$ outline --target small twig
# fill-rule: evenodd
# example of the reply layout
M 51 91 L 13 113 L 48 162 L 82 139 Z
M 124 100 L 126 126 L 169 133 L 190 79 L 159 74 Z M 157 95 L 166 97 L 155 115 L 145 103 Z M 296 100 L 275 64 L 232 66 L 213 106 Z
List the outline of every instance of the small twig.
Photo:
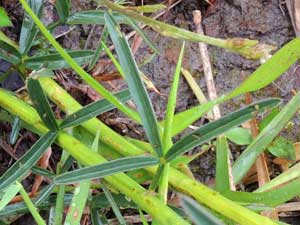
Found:
M 286 3 L 289 13 L 296 35 L 296 36 L 300 37 L 300 1 L 298 0 L 286 0 Z
M 213 76 L 213 74 L 211 65 L 208 51 L 207 46 L 205 43 L 200 42 L 199 45 L 199 50 L 200 52 L 203 65 L 204 74 L 208 91 L 208 95 L 210 100 L 213 100 L 217 99 L 217 93 Z M 204 35 L 203 29 L 201 24 L 202 18 L 201 13 L 198 9 L 193 12 L 194 23 L 196 27 L 196 32 L 199 34 Z M 213 108 L 213 112 L 214 118 L 215 120 L 220 118 L 221 116 L 220 110 L 218 105 L 217 105 Z
M 211 65 L 208 51 L 207 46 L 205 43 L 200 42 L 199 45 L 199 49 L 201 56 L 206 83 L 208 92 L 209 100 L 213 100 L 217 99 L 217 93 L 213 76 L 212 68 Z M 202 18 L 201 13 L 199 10 L 195 10 L 194 12 L 193 10 L 193 17 L 194 23 L 196 27 L 196 32 L 202 35 L 204 35 L 204 33 L 201 22 L 202 22 Z M 231 190 L 236 190 L 233 177 L 232 174 L 232 170 L 230 160 L 228 156 L 228 168 L 230 180 L 230 186 Z M 219 119 L 221 116 L 220 107 L 217 105 L 213 107 L 213 116 L 215 120 Z

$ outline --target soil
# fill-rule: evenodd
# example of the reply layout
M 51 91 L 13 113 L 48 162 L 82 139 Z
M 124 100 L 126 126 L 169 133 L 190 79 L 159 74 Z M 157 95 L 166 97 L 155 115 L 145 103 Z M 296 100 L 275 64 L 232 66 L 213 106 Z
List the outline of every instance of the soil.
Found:
M 242 37 L 255 39 L 267 44 L 275 45 L 279 48 L 296 36 L 293 29 L 286 6 L 277 0 L 217 0 L 213 7 L 209 7 L 204 1 L 194 0 L 185 0 L 168 13 L 163 19 L 168 23 L 191 30 L 195 30 L 192 18 L 192 10 L 201 9 L 203 16 L 203 24 L 205 33 L 210 36 L 223 38 Z M 152 62 L 142 67 L 142 71 L 150 78 L 156 87 L 160 91 L 161 95 L 151 91 L 150 95 L 158 118 L 162 119 L 165 113 L 167 97 L 181 44 L 180 41 L 158 35 L 149 29 L 147 29 L 148 34 L 161 50 L 161 54 L 155 57 Z M 219 95 L 226 93 L 236 87 L 259 66 L 260 62 L 248 60 L 240 56 L 209 45 L 209 50 L 213 67 L 216 86 Z M 299 62 L 272 84 L 254 94 L 254 100 L 269 97 L 281 97 L 285 103 L 292 97 L 291 89 L 299 90 L 300 80 Z M 197 43 L 187 43 L 186 52 L 184 58 L 184 68 L 189 70 L 205 94 L 206 87 Z M 209 185 L 212 181 L 215 173 L 215 151 L 209 151 L 191 163 L 191 168 L 197 179 Z M 115 129 L 123 134 L 144 139 L 142 128 L 125 118 L 123 114 L 114 111 L 107 114 L 101 118 Z M 63 46 L 70 49 L 82 49 L 92 28 L 91 24 L 82 26 L 76 26 L 66 35 L 59 39 Z M 183 78 L 181 80 L 176 111 L 180 112 L 198 103 L 193 93 Z M 21 25 L 22 11 L 19 5 L 7 4 L 6 9 L 13 18 L 14 28 L 4 30 L 9 36 L 17 40 Z M 223 115 L 242 106 L 244 97 L 242 96 L 221 105 L 221 111 Z M 16 73 L 1 84 L 7 89 L 16 90 L 24 84 Z M 87 0 L 72 1 L 72 11 L 85 10 L 95 8 L 95 4 Z M 142 43 L 135 55 L 138 63 L 141 63 L 152 54 L 146 44 Z M 1 150 L 0 155 L 0 175 L 11 163 L 11 157 Z M 101 26 L 96 26 L 87 48 L 96 48 L 101 30 Z M 8 137 L 11 127 L 7 124 L 0 124 L 0 134 L 3 140 Z M 33 140 L 24 139 L 15 154 L 21 155 Z M 105 84 L 112 89 L 117 89 L 124 85 L 121 81 L 113 81 Z M 290 139 L 299 140 L 299 131 L 294 128 L 292 133 L 286 134 Z M 0 60 L 0 71 L 6 71 L 10 65 Z M 13 224 L 35 224 L 27 220 L 29 215 L 25 221 L 24 217 Z M 297 116 L 294 121 L 294 127 L 299 127 L 299 119 Z M 55 14 L 51 13 L 52 7 L 48 5 L 51 19 L 55 19 Z M 234 146 L 235 155 L 239 154 L 239 149 Z M 87 97 L 80 97 L 81 101 L 87 102 Z M 78 96 L 78 91 L 73 89 L 72 93 Z M 124 124 L 113 122 L 117 119 Z M 198 125 L 204 121 L 199 121 L 194 125 Z

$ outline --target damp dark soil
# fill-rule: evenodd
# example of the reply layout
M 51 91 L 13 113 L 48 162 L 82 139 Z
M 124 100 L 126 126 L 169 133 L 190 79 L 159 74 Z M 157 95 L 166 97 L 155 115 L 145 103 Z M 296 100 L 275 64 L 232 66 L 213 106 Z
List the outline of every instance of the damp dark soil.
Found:
M 204 1 L 194 0 L 185 0 L 167 13 L 162 19 L 169 23 L 190 30 L 195 30 L 192 15 L 193 10 L 201 9 L 203 16 L 203 24 L 205 33 L 209 36 L 223 38 L 241 37 L 255 39 L 270 45 L 274 45 L 279 48 L 295 36 L 286 6 L 277 0 L 217 0 L 213 6 L 207 5 Z M 149 29 L 147 29 L 148 34 L 159 47 L 161 54 L 157 56 L 149 63 L 140 68 L 162 94 L 150 90 L 150 95 L 158 118 L 162 119 L 165 113 L 167 97 L 170 90 L 170 85 L 180 49 L 181 43 L 180 41 L 158 35 Z M 260 61 L 252 61 L 218 48 L 209 46 L 209 51 L 218 95 L 225 94 L 237 86 L 260 65 Z M 100 26 L 85 25 L 83 26 L 63 27 L 56 32 L 61 33 L 67 31 L 67 34 L 59 38 L 60 44 L 69 49 L 82 49 L 89 38 L 88 48 L 96 49 L 101 30 Z M 299 90 L 300 82 L 300 69 L 298 63 L 277 80 L 267 87 L 255 93 L 254 99 L 260 99 L 266 97 L 280 97 L 286 102 L 292 97 L 291 89 Z M 143 132 L 141 128 L 128 119 L 114 109 L 100 118 L 114 129 L 123 134 L 144 139 Z M 212 183 L 215 171 L 215 153 L 212 149 L 193 161 L 190 166 L 192 171 L 197 179 L 208 185 Z M 184 68 L 189 70 L 205 94 L 206 88 L 201 60 L 197 43 L 187 43 L 186 52 L 184 58 Z M 3 5 L 9 13 L 15 26 L 3 31 L 13 39 L 18 40 L 23 12 L 16 0 L 8 4 L 9 1 L 3 1 Z M 185 80 L 181 79 L 176 110 L 179 112 L 198 104 L 197 100 Z M 26 131 L 22 131 L 23 139 L 15 151 L 16 156 L 20 156 L 37 138 L 32 135 L 28 135 Z M 22 87 L 23 83 L 16 73 L 0 84 L 4 87 L 13 91 Z M 244 105 L 244 97 L 241 96 L 221 106 L 221 111 L 223 115 Z M 14 162 L 11 156 L 0 145 L 0 175 Z M 72 2 L 72 11 L 95 9 L 96 5 L 90 1 L 77 0 Z M 151 51 L 143 42 L 135 55 L 138 63 L 142 63 L 151 56 Z M 52 6 L 47 0 L 44 20 L 47 24 L 56 18 Z M 10 125 L 2 123 L 0 129 L 1 143 L 6 143 L 11 130 Z M 82 92 L 70 87 L 69 91 L 83 103 L 89 103 L 89 97 L 82 96 Z M 119 81 L 104 82 L 109 89 L 116 90 L 125 85 Z M 30 217 L 26 215 L 13 223 L 14 225 L 29 224 L 34 224 Z M 299 140 L 299 130 L 294 129 L 288 136 L 294 140 Z M 6 71 L 10 66 L 6 63 L 0 60 L 0 74 Z M 78 78 L 68 70 L 64 73 L 75 82 L 80 82 Z M 54 164 L 59 158 L 59 151 L 55 151 L 51 160 Z M 238 155 L 241 150 L 233 145 L 233 155 Z M 295 118 L 293 127 L 299 127 L 299 118 Z M 200 125 L 204 121 L 199 121 L 194 125 Z M 30 187 L 30 181 L 25 186 Z M 93 35 L 89 35 L 93 28 Z

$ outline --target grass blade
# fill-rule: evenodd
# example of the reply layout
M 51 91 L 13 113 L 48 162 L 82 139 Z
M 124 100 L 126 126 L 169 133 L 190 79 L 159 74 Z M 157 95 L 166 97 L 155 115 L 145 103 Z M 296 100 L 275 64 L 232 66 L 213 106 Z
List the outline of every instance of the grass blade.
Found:
M 46 96 L 45 95 L 38 80 L 37 80 L 33 78 L 29 78 L 27 84 L 27 88 L 34 105 L 36 108 L 38 112 L 40 117 L 47 127 L 52 131 L 56 131 L 59 129 L 57 124 L 52 110 Z
M 118 220 L 121 225 L 126 225 L 126 223 L 117 205 L 117 204 L 114 199 L 107 187 L 102 182 L 102 189 L 107 199 L 111 206 L 114 213 Z
M 258 41 L 254 40 L 236 38 L 224 40 L 222 39 L 214 38 L 199 34 L 164 23 L 148 17 L 143 16 L 136 12 L 129 10 L 125 8 L 107 0 L 100 1 L 106 6 L 111 9 L 122 14 L 127 16 L 134 20 L 145 24 L 149 26 L 154 30 L 159 33 L 165 36 L 178 39 L 189 41 L 203 42 L 209 44 L 226 49 L 233 52 L 240 54 L 248 58 L 253 59 L 259 59 L 268 55 L 271 50 L 275 50 L 273 46 L 263 44 L 259 44 Z
M 77 12 L 69 16 L 66 22 L 71 25 L 84 24 L 94 24 L 105 25 L 105 21 L 104 17 L 105 11 L 103 10 L 91 10 L 89 11 L 85 11 Z M 113 16 L 117 23 L 124 23 L 125 19 L 124 16 L 123 16 L 118 13 L 113 13 Z
M 52 182 L 51 184 L 50 184 L 44 188 L 43 188 L 37 197 L 34 201 L 34 203 L 35 207 L 39 206 L 41 204 L 49 197 L 55 186 Z
M 259 134 L 247 148 L 243 152 L 238 158 L 235 162 L 233 166 L 233 175 L 235 183 L 237 183 L 245 176 L 247 172 L 255 161 L 258 156 L 263 152 L 270 143 L 284 127 L 286 124 L 299 109 L 300 107 L 300 92 L 290 100 L 290 101 L 275 117 Z
M 16 64 L 20 63 L 21 60 L 21 56 L 17 49 L 13 46 L 3 41 L 0 41 L 0 59 L 4 59 L 6 61 L 11 63 L 15 65 Z
M 280 101 L 277 99 L 270 99 L 254 103 L 244 108 L 231 113 L 213 122 L 209 123 L 194 131 L 189 134 L 173 145 L 166 155 L 166 160 L 170 161 L 178 156 L 183 153 L 186 152 L 199 145 L 214 138 L 219 135 L 223 134 L 226 131 L 234 127 L 239 125 L 252 118 L 254 112 L 261 112 L 268 108 L 276 106 Z
M 53 70 L 65 68 L 70 68 L 70 66 L 62 57 L 59 53 L 53 53 L 55 54 L 50 54 L 44 55 L 34 56 L 27 58 L 24 60 L 25 64 L 25 67 L 32 70 L 38 70 L 42 68 L 46 68 L 50 70 Z M 95 52 L 91 51 L 83 50 L 78 50 L 76 51 L 68 51 L 69 55 L 80 65 L 86 64 L 89 63 L 92 58 Z
M 115 108 L 115 106 L 113 105 L 105 99 L 104 99 L 92 103 L 86 106 L 74 113 L 68 116 L 64 119 L 60 125 L 61 130 L 62 129 L 73 126 L 77 126 L 83 122 L 101 114 L 111 110 Z M 127 89 L 115 94 L 115 95 L 121 102 L 125 102 L 129 100 L 131 98 L 130 93 Z
M 217 138 L 216 145 L 216 175 L 215 182 L 216 180 L 215 187 L 216 191 L 222 193 L 230 190 L 230 186 L 229 165 L 229 148 L 226 137 L 224 136 L 220 136 Z
M 264 185 L 254 192 L 260 193 L 258 192 L 263 192 L 267 190 L 269 190 L 273 188 L 289 182 L 296 179 L 300 177 L 300 163 L 297 163 L 297 164 L 285 171 L 273 179 L 269 182 Z
M 142 30 L 136 22 L 129 17 L 124 18 L 126 19 L 126 23 L 130 25 L 142 38 L 149 46 L 155 53 L 160 54 L 160 51 L 156 45 L 145 32 L 145 31 Z
M 20 52 L 22 55 L 26 55 L 31 47 L 38 32 L 38 30 L 34 22 L 30 16 L 26 13 L 25 13 L 22 25 L 19 42 L 19 48 Z M 30 7 L 33 11 L 38 17 L 39 18 L 41 18 L 42 14 L 43 2 L 42 0 L 29 0 L 28 3 Z
M 283 72 L 287 71 L 300 57 L 300 38 L 295 38 L 279 50 L 267 61 L 263 64 L 255 71 L 238 87 L 224 97 L 220 97 L 217 101 L 212 101 L 202 105 L 194 107 L 181 113 L 176 114 L 174 118 L 173 131 L 173 135 L 175 135 L 187 128 L 191 124 L 201 117 L 205 113 L 212 109 L 214 105 L 222 103 L 228 100 L 241 94 L 244 94 L 248 92 L 255 91 L 266 86 L 283 74 Z
M 38 212 L 31 200 L 26 191 L 21 184 L 17 180 L 16 184 L 20 189 L 19 191 L 22 197 L 30 212 L 34 219 L 38 225 L 46 225 L 45 221 L 43 219 Z
M 3 174 L 0 178 L 0 190 L 6 188 L 17 180 L 18 180 L 22 179 L 37 162 L 39 159 L 48 148 L 53 142 L 55 140 L 57 133 L 52 132 L 48 132 L 48 133 L 41 137 L 32 147 Z
M 20 187 L 14 184 L 11 184 L 13 185 L 8 186 L 6 190 L 3 191 L 4 193 L 2 197 L 1 196 L 0 205 L 0 211 L 7 205 L 10 203 L 10 202 L 15 196 L 19 191 L 20 189 Z
M 153 157 L 138 156 L 134 157 L 127 157 L 114 160 L 97 165 L 93 166 L 86 167 L 73 171 L 65 173 L 56 177 L 53 181 L 56 184 L 65 184 L 78 182 L 82 180 L 101 178 L 105 176 L 108 176 L 113 174 L 137 169 L 158 164 L 158 160 Z
M 183 208 L 183 209 L 196 225 L 224 225 L 222 222 L 207 209 L 203 207 L 196 202 L 190 198 L 183 196 L 182 196 L 181 200 L 181 204 Z
M 98 210 L 99 209 L 97 209 L 93 207 L 91 209 L 91 217 L 92 225 L 104 225 L 104 224 L 101 220 Z
M 97 81 L 93 78 L 73 60 L 73 58 L 66 52 L 49 32 L 48 30 L 43 24 L 40 20 L 35 14 L 29 6 L 25 0 L 20 0 L 20 2 L 26 11 L 31 17 L 37 25 L 39 29 L 40 29 L 42 33 L 58 52 L 66 61 L 71 67 L 76 72 L 80 75 L 83 80 L 93 88 L 95 89 L 95 91 L 101 95 L 117 107 L 121 111 L 126 115 L 138 122 L 140 123 L 141 121 L 138 114 L 136 112 L 119 101 Z
M 0 27 L 12 26 L 13 25 L 4 8 L 2 7 L 0 7 Z
M 55 7 L 58 14 L 61 22 L 65 22 L 69 15 L 70 11 L 70 0 L 57 0 L 59 1 L 55 1 Z
M 242 192 L 235 192 L 231 191 L 222 193 L 224 196 L 234 201 L 244 203 L 248 203 L 263 204 L 267 206 L 270 206 L 275 207 L 286 202 L 299 195 L 300 193 L 299 185 L 300 179 L 297 179 L 273 190 L 262 192 L 257 193 L 257 192 L 252 193 Z
M 10 144 L 14 145 L 18 137 L 21 126 L 20 123 L 20 119 L 19 117 L 15 117 L 13 123 L 12 129 L 9 140 Z
M 106 24 L 112 40 L 116 49 L 117 54 L 121 65 L 125 73 L 127 83 L 133 99 L 137 106 L 138 111 L 148 138 L 158 156 L 162 156 L 162 149 L 160 137 L 157 125 L 157 122 L 152 105 L 149 97 L 138 70 L 137 66 L 127 41 L 124 36 L 121 32 L 120 29 L 113 18 L 108 12 L 105 15 Z

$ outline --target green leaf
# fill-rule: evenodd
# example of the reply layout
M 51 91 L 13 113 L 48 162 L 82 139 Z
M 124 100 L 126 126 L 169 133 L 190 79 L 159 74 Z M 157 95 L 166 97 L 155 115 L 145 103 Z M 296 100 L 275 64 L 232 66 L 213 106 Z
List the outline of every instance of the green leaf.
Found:
M 116 202 L 108 189 L 105 184 L 102 183 L 102 189 L 106 197 L 106 198 L 110 204 L 114 213 L 116 216 L 118 220 L 121 225 L 126 225 L 125 219 L 123 217 L 120 211 Z
M 73 126 L 77 126 L 83 122 L 101 114 L 111 110 L 115 108 L 115 106 L 105 99 L 94 102 L 86 106 L 74 113 L 68 116 L 64 119 L 60 125 L 61 130 L 62 129 Z M 125 102 L 127 101 L 131 98 L 130 93 L 127 89 L 115 94 L 115 95 L 121 102 Z
M 272 154 L 277 157 L 284 158 L 290 160 L 295 160 L 296 158 L 295 150 L 292 142 L 285 138 L 280 136 L 281 137 L 276 138 L 268 147 L 268 151 Z
M 244 94 L 248 92 L 255 91 L 266 86 L 276 79 L 286 71 L 300 58 L 300 38 L 296 38 L 284 46 L 279 50 L 268 60 L 263 64 L 255 71 L 238 87 L 224 97 L 220 97 L 218 100 L 209 102 L 192 108 L 183 112 L 176 114 L 174 118 L 173 135 L 175 135 L 179 133 L 185 129 L 191 124 L 197 120 L 205 113 L 212 109 L 214 105 L 222 103 L 228 100 L 241 94 Z
M 233 112 L 213 122 L 207 124 L 192 132 L 173 145 L 166 155 L 166 160 L 169 161 L 199 145 L 210 140 L 232 128 L 239 125 L 252 118 L 253 113 L 261 112 L 268 108 L 276 106 L 280 101 L 277 99 L 270 99 L 254 103 L 242 109 Z
M 157 122 L 151 102 L 145 87 L 141 78 L 135 61 L 130 48 L 127 41 L 124 36 L 121 32 L 120 29 L 111 15 L 105 12 L 105 18 L 106 24 L 112 40 L 114 44 L 118 57 L 125 74 L 127 83 L 133 99 L 136 105 L 144 127 L 145 131 L 150 142 L 158 156 L 162 156 L 162 149 L 160 137 L 157 125 Z
M 35 207 L 36 207 L 42 204 L 50 195 L 55 187 L 56 186 L 52 183 L 48 185 L 41 190 L 38 195 L 36 199 L 34 199 L 34 203 Z
M 231 190 L 230 187 L 230 180 L 229 165 L 229 156 L 230 150 L 225 136 L 220 136 L 217 138 L 216 145 L 216 176 L 215 180 L 216 182 L 215 186 L 215 190 L 221 193 Z
M 265 192 L 266 190 L 270 190 L 274 188 L 275 187 L 280 186 L 287 183 L 300 177 L 300 163 L 297 163 L 297 164 L 285 171 L 273 179 L 269 182 L 264 185 L 255 191 L 256 192 Z
M 225 135 L 228 139 L 238 145 L 246 145 L 250 144 L 253 138 L 252 137 L 250 129 L 243 128 L 239 127 L 236 127 L 226 132 Z
M 183 196 L 181 198 L 181 204 L 183 208 L 183 209 L 186 213 L 192 220 L 196 225 L 224 225 L 222 222 L 207 209 L 204 207 L 200 205 L 195 201 L 190 198 Z
M 233 175 L 235 183 L 238 183 L 247 173 L 257 158 L 267 147 L 276 136 L 284 127 L 285 125 L 300 108 L 300 93 L 293 97 L 287 105 L 277 115 L 259 134 L 247 148 L 243 152 L 238 158 L 235 162 L 233 166 Z
M 239 192 L 230 191 L 222 193 L 225 197 L 237 202 L 246 203 L 250 203 L 263 204 L 267 206 L 271 206 L 275 207 L 288 201 L 300 194 L 299 184 L 300 180 L 300 179 L 297 179 L 273 190 L 262 192 L 257 193 Z
M 31 169 L 32 173 L 34 173 L 34 174 L 47 177 L 52 178 L 56 176 L 53 172 L 50 171 L 45 169 L 38 166 L 33 166 Z
M 13 126 L 12 124 L 12 129 L 9 140 L 10 144 L 14 145 L 18 137 L 21 126 L 20 125 L 20 118 L 18 117 L 14 117 Z
M 50 54 L 39 56 L 34 56 L 24 59 L 25 67 L 32 70 L 38 70 L 44 68 L 46 68 L 50 70 L 53 70 L 65 68 L 70 68 L 70 65 L 63 59 L 59 53 L 53 53 L 55 54 Z M 81 65 L 89 63 L 90 61 L 93 57 L 94 52 L 92 51 L 82 50 L 79 50 L 75 51 L 70 51 L 68 52 L 73 59 L 79 64 Z
M 149 46 L 155 53 L 160 54 L 160 51 L 156 45 L 150 38 L 146 33 L 147 32 L 143 31 L 135 21 L 128 17 L 125 17 L 126 21 L 142 38 Z
M 0 27 L 12 26 L 13 25 L 4 8 L 2 7 L 0 7 Z
M 274 118 L 280 111 L 279 108 L 275 108 L 273 109 L 272 109 L 270 113 L 265 117 L 262 120 L 259 124 L 259 130 L 262 131 Z
M 1 194 L 2 194 L 1 192 L 4 192 L 3 196 L 1 197 L 0 204 L 0 212 L 7 204 L 11 203 L 10 202 L 15 196 L 19 191 L 20 189 L 17 185 L 13 184 L 9 186 L 4 191 L 0 191 Z
M 82 24 L 94 24 L 105 25 L 105 21 L 104 17 L 105 11 L 103 10 L 92 10 L 88 11 L 85 11 L 77 12 L 69 16 L 66 22 L 66 23 L 71 25 Z M 124 23 L 125 19 L 124 16 L 123 16 L 118 13 L 113 13 L 113 16 L 117 23 Z
M 65 184 L 78 182 L 83 180 L 100 178 L 111 175 L 117 173 L 133 170 L 149 166 L 155 165 L 158 163 L 158 159 L 154 157 L 137 156 L 135 157 L 127 157 L 114 160 L 97 165 L 93 166 L 86 167 L 73 171 L 62 174 L 57 176 L 53 181 L 56 184 Z
M 22 25 L 21 30 L 19 42 L 19 48 L 20 52 L 22 55 L 26 55 L 31 47 L 38 32 L 38 30 L 34 22 L 31 18 L 26 12 L 24 16 Z M 28 0 L 28 3 L 30 7 L 39 18 L 41 18 L 42 14 L 43 2 L 42 0 Z
M 53 132 L 49 132 L 43 136 L 19 159 L 0 177 L 0 190 L 6 188 L 17 180 L 21 180 L 24 176 L 26 176 L 32 167 L 36 164 L 39 159 L 43 154 L 51 145 L 55 139 L 57 134 Z
M 45 124 L 51 131 L 55 131 L 59 130 L 58 126 L 55 119 L 53 112 L 51 108 L 48 100 L 44 93 L 38 80 L 37 80 L 33 78 L 29 78 L 27 82 L 27 88 L 32 101 L 38 112 L 40 117 Z
M 112 10 L 116 11 L 133 19 L 138 22 L 143 23 L 149 26 L 154 30 L 162 35 L 177 39 L 196 42 L 203 42 L 209 44 L 226 49 L 233 52 L 240 54 L 248 58 L 253 59 L 259 59 L 268 55 L 271 50 L 275 50 L 273 46 L 263 44 L 259 44 L 258 41 L 240 38 L 234 38 L 225 40 L 211 37 L 203 35 L 173 26 L 157 20 L 141 15 L 138 13 L 121 6 L 108 0 L 101 0 L 102 4 L 106 6 Z
M 0 58 L 3 59 L 8 62 L 13 63 L 11 64 L 15 65 L 21 62 L 21 56 L 17 49 L 16 49 L 11 45 L 10 45 L 3 41 L 0 41 Z
M 97 209 L 92 207 L 90 213 L 91 217 L 92 225 L 104 225 L 104 224 L 101 219 L 98 211 L 100 210 Z
M 129 6 L 128 8 L 128 6 L 125 8 L 139 12 L 148 13 L 153 13 L 167 8 L 166 7 L 164 4 L 152 4 L 150 5 L 134 6 L 133 7 Z
M 58 0 L 56 1 L 55 2 L 55 7 L 58 14 L 61 22 L 65 22 L 69 15 L 70 11 L 70 0 Z

